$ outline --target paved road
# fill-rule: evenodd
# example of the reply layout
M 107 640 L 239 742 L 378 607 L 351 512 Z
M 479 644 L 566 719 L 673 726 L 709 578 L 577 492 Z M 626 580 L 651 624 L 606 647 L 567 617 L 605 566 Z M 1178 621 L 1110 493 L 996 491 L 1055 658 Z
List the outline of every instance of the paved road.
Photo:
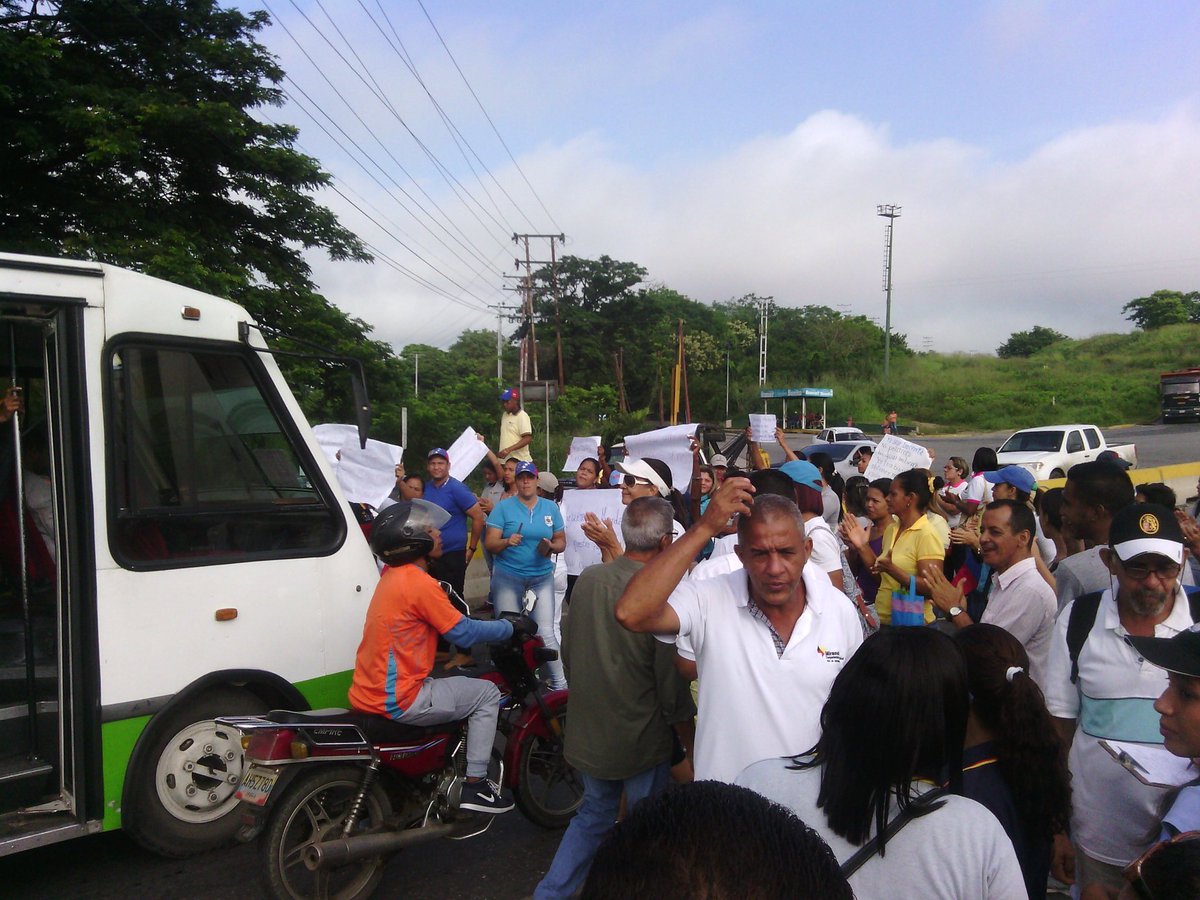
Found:
M 87 898 L 114 900 L 173 898 L 180 900 L 250 900 L 265 896 L 258 882 L 255 848 L 242 846 L 183 861 L 163 860 L 139 849 L 121 833 L 111 833 L 48 847 L 0 861 L 0 894 L 60 900 Z M 532 825 L 516 810 L 503 816 L 485 835 L 462 842 L 438 841 L 397 855 L 391 862 L 377 896 L 439 900 L 511 900 L 529 896 L 551 860 L 560 835 Z M 1139 426 L 1106 430 L 1106 437 L 1114 442 L 1136 442 L 1140 465 L 1146 466 L 1195 461 L 1200 455 L 1200 424 Z M 953 454 L 970 458 L 977 446 L 999 446 L 1008 432 L 921 439 L 943 460 Z M 798 448 L 807 442 L 807 435 L 792 441 Z

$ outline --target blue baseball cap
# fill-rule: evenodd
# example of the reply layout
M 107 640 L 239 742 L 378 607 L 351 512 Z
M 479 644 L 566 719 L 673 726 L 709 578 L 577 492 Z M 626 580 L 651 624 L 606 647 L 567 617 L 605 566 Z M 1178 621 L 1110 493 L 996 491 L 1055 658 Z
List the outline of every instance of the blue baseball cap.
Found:
M 822 491 L 822 480 L 820 472 L 812 463 L 802 460 L 792 460 L 782 465 L 779 470 L 790 478 L 795 483 L 804 485 L 818 491 Z
M 993 471 L 983 473 L 985 480 L 994 484 L 1006 483 L 1023 492 L 1031 494 L 1036 490 L 1036 482 L 1032 474 L 1022 467 L 1014 465 L 1009 465 Z
M 536 465 L 532 462 L 526 461 L 521 461 L 517 463 L 514 478 L 523 474 L 527 474 L 536 477 L 539 475 Z
M 512 399 L 519 399 L 519 394 L 515 388 L 506 388 L 500 393 L 499 398 L 502 402 L 506 402 Z
M 445 459 L 449 462 L 448 450 L 438 447 L 440 448 L 435 448 L 429 451 L 427 455 L 427 459 L 431 459 L 435 457 L 441 457 Z

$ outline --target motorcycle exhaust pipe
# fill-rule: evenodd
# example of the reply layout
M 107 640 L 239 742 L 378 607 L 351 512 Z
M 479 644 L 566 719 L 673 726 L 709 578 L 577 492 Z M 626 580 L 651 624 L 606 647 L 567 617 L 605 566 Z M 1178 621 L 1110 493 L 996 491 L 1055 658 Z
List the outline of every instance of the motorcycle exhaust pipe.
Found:
M 303 850 L 302 858 L 307 868 L 313 872 L 325 867 L 340 865 L 371 856 L 390 854 L 404 848 L 445 837 L 456 828 L 453 824 L 437 824 L 415 829 L 359 835 L 312 844 Z

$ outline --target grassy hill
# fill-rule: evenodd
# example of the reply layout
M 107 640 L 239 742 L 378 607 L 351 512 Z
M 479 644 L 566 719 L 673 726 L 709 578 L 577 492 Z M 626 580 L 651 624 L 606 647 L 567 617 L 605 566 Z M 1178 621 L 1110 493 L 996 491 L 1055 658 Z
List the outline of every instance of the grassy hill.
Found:
M 836 379 L 821 382 L 835 389 L 828 408 L 829 424 L 842 423 L 850 413 L 858 423 L 870 426 L 879 422 L 888 406 L 897 408 L 902 423 L 920 423 L 923 431 L 993 430 L 1075 421 L 1107 425 L 1153 422 L 1158 416 L 1158 376 L 1162 371 L 1200 364 L 1200 324 L 1186 324 L 1127 334 L 1107 334 L 1081 340 L 1063 340 L 1028 358 L 1008 359 L 980 355 L 927 353 L 893 360 L 890 384 L 878 376 L 853 382 Z

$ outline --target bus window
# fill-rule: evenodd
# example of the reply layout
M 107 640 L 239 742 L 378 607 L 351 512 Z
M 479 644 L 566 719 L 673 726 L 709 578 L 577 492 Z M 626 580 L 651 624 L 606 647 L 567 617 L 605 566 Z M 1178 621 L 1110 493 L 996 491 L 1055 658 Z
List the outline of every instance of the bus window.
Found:
M 111 543 L 115 559 L 129 568 L 157 568 L 328 553 L 335 551 L 345 535 L 344 522 L 309 458 L 292 443 L 244 355 L 226 352 L 129 345 L 114 350 L 111 357 L 109 414 L 113 449 L 112 462 Z

